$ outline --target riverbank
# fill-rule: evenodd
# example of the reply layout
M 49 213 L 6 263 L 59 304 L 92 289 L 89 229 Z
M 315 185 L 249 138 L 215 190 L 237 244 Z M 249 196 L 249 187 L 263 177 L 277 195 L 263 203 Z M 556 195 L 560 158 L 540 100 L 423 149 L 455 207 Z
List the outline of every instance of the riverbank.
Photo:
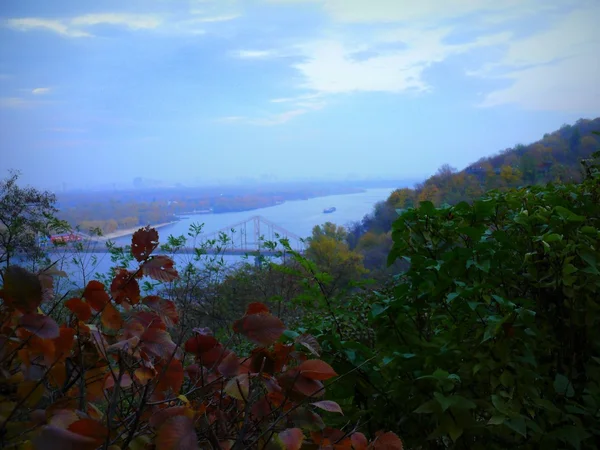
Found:
M 139 229 L 144 227 L 140 226 L 135 226 L 137 227 L 127 229 L 117 230 L 111 233 L 106 234 L 96 238 L 95 240 L 100 241 L 106 241 L 123 237 L 131 235 Z M 174 221 L 158 224 L 154 225 L 150 225 L 151 228 L 159 229 L 167 226 L 175 224 L 179 222 L 178 220 Z

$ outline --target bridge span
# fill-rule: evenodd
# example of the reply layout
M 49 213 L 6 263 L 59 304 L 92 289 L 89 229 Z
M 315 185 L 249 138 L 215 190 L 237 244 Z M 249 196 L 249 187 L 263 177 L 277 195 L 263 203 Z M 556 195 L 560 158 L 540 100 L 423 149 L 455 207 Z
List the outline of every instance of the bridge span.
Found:
M 218 254 L 236 256 L 276 256 L 285 250 L 278 240 L 286 239 L 291 249 L 302 254 L 306 247 L 305 241 L 297 235 L 270 221 L 261 216 L 253 216 L 248 219 L 205 235 L 201 234 L 194 240 L 193 245 L 185 245 L 176 250 L 175 254 L 195 254 L 199 251 L 205 254 Z M 107 238 L 89 236 L 82 233 L 70 233 L 62 245 L 47 245 L 46 250 L 52 253 L 63 252 L 67 250 L 76 249 L 80 252 L 95 253 L 106 253 L 110 251 L 107 245 L 102 245 L 108 242 Z M 275 247 L 272 243 L 277 243 Z

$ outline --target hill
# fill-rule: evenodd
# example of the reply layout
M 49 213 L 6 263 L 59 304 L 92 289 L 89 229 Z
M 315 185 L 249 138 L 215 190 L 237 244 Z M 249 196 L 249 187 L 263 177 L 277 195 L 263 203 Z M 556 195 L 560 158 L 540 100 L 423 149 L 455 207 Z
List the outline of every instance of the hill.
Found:
M 479 197 L 485 192 L 492 190 L 504 191 L 511 188 L 550 183 L 560 183 L 577 182 L 582 179 L 580 160 L 590 157 L 593 152 L 600 150 L 600 136 L 593 133 L 600 130 L 600 117 L 592 120 L 580 119 L 573 125 L 564 125 L 559 129 L 528 145 L 517 145 L 492 156 L 482 158 L 459 171 L 447 164 L 439 168 L 437 173 L 413 188 L 401 188 L 392 192 L 388 199 L 375 205 L 373 212 L 349 227 L 348 243 L 352 249 L 356 248 L 363 253 L 366 265 L 370 268 L 381 267 L 391 246 L 390 232 L 393 221 L 398 217 L 397 210 L 418 206 L 419 202 L 430 201 L 437 206 L 445 204 L 453 205 L 463 201 L 471 201 Z

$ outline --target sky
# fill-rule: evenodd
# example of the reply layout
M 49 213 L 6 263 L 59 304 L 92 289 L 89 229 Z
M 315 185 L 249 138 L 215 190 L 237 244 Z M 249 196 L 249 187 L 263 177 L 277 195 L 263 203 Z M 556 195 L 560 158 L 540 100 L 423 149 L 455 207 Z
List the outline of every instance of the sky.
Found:
M 588 0 L 232 0 L 103 0 L 98 2 L 75 0 L 3 0 L 0 4 L 0 177 L 10 169 L 21 170 L 23 182 L 42 187 L 54 186 L 85 187 L 110 183 L 131 184 L 135 176 L 186 184 L 245 178 L 276 177 L 280 180 L 303 177 L 327 178 L 426 177 L 446 162 L 458 168 L 519 143 L 529 143 L 569 122 L 600 116 L 600 0 Z

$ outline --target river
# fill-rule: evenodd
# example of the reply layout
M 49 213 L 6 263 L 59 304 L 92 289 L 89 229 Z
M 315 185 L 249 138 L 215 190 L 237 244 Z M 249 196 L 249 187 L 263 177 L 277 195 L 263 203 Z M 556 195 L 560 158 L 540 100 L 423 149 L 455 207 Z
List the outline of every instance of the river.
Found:
M 187 235 L 191 224 L 204 224 L 203 233 L 208 234 L 226 228 L 255 216 L 260 216 L 303 238 L 310 236 L 315 225 L 319 225 L 328 221 L 343 226 L 355 221 L 361 220 L 365 215 L 371 213 L 375 204 L 380 201 L 385 200 L 395 188 L 368 189 L 360 193 L 328 196 L 302 200 L 290 201 L 271 207 L 249 211 L 217 214 L 206 214 L 190 215 L 176 223 L 160 228 L 159 233 L 161 243 L 165 242 L 167 236 L 171 235 L 176 236 Z M 63 267 L 70 275 L 75 283 L 80 285 L 84 280 L 90 279 L 96 272 L 106 273 L 111 266 L 110 255 L 103 253 L 88 253 L 83 256 L 85 278 L 81 275 L 82 269 L 75 266 L 70 257 L 65 259 Z M 131 236 L 125 236 L 112 240 L 119 246 L 131 244 Z M 239 262 L 241 257 L 232 256 L 223 258 L 230 262 Z M 336 211 L 330 214 L 323 213 L 324 208 L 335 207 Z M 182 260 L 175 263 L 186 262 Z

